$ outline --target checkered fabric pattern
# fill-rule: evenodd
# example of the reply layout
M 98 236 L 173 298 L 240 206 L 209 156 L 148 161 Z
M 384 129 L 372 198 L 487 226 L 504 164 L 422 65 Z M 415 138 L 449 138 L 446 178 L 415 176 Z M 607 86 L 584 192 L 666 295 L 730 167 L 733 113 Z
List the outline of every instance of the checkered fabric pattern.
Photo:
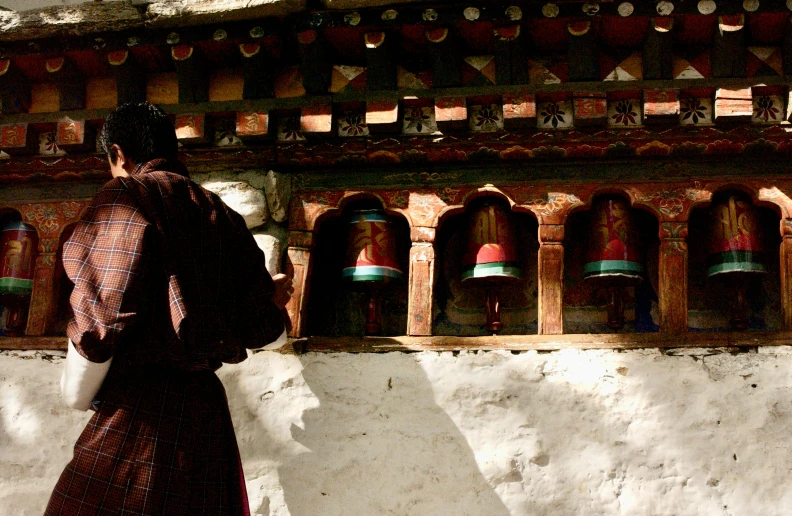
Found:
M 275 340 L 284 329 L 280 311 L 271 301 L 274 285 L 265 266 L 264 257 L 240 215 L 229 208 L 215 195 L 189 180 L 181 163 L 156 160 L 146 164 L 130 176 L 113 179 L 97 194 L 64 247 L 63 262 L 67 275 L 75 284 L 71 299 L 75 317 L 69 324 L 67 332 L 78 351 L 91 361 L 102 362 L 121 352 L 129 365 L 170 364 L 184 368 L 210 363 L 215 369 L 222 362 L 237 363 L 246 357 L 245 347 L 257 348 Z
M 62 474 L 51 496 L 44 516 L 145 515 L 177 516 L 186 515 L 249 515 L 248 503 L 237 446 L 223 386 L 213 372 L 189 372 L 170 369 L 141 368 L 127 370 L 108 377 L 103 387 L 97 413 L 93 416 L 75 445 L 73 458 Z
M 71 303 L 75 313 L 67 331 L 77 351 L 90 361 L 103 362 L 113 357 L 112 366 L 94 403 L 97 410 L 76 444 L 74 456 L 56 484 L 46 515 L 248 515 L 248 505 L 239 454 L 223 388 L 213 371 L 223 362 L 239 362 L 246 357 L 245 347 L 259 348 L 275 340 L 285 330 L 280 311 L 271 300 L 275 285 L 265 268 L 263 255 L 241 217 L 214 195 L 191 181 L 181 163 L 158 160 L 142 166 L 129 177 L 112 179 L 95 197 L 63 248 L 64 269 L 74 285 Z

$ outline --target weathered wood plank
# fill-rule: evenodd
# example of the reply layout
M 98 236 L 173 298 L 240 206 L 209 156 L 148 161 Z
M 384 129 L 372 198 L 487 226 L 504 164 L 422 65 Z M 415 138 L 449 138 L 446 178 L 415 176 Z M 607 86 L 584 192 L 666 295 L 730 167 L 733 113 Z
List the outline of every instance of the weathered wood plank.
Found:
M 451 87 L 460 85 L 462 80 L 460 67 L 462 60 L 453 34 L 448 28 L 438 28 L 425 31 L 425 36 L 428 42 L 428 47 L 430 59 L 432 66 L 432 86 L 435 88 Z
M 594 31 L 589 21 L 583 21 L 568 24 L 568 29 L 570 36 L 568 49 L 569 81 L 591 81 L 599 79 L 597 58 L 598 58 L 596 42 Z
M 746 73 L 746 67 L 744 37 L 744 15 L 719 16 L 718 28 L 714 32 L 711 58 L 713 77 L 717 78 L 724 77 L 744 77 Z
M 270 98 L 274 96 L 274 80 L 275 76 L 272 61 L 269 55 L 263 47 L 258 43 L 244 43 L 239 45 L 240 54 L 242 55 L 244 84 L 242 98 L 247 99 Z
M 328 92 L 331 82 L 333 64 L 327 52 L 328 46 L 319 32 L 314 30 L 308 30 L 297 34 L 298 45 L 300 57 L 300 68 L 303 86 L 307 93 L 313 95 L 322 95 Z
M 108 53 L 108 61 L 116 81 L 117 101 L 118 105 L 130 102 L 141 102 L 146 100 L 146 77 L 143 71 L 132 55 L 126 50 L 121 50 Z
M 686 240 L 688 232 L 687 223 L 677 222 L 670 223 L 666 222 L 661 224 L 660 235 L 661 242 L 659 254 L 658 305 L 660 317 L 660 328 L 662 332 L 674 334 L 687 333 L 688 325 L 688 266 L 687 262 L 688 252 Z
M 86 92 L 85 83 L 85 79 L 72 61 L 66 57 L 60 57 L 47 59 L 45 65 L 47 70 L 57 85 L 59 93 L 59 111 L 81 110 L 85 108 Z
M 179 104 L 206 102 L 209 100 L 209 74 L 205 63 L 205 59 L 198 49 L 190 45 L 176 45 L 171 48 L 171 53 L 178 77 Z
M 19 113 L 23 113 L 30 108 L 31 100 L 31 90 L 29 82 L 26 76 L 20 71 L 15 66 L 10 59 L 2 59 L 0 62 L 0 101 L 2 104 L 2 111 L 3 115 Z
M 673 79 L 673 53 L 672 49 L 673 41 L 672 33 L 673 27 L 673 18 L 669 17 L 662 17 L 660 18 L 653 18 L 649 32 L 644 42 L 642 63 L 643 69 L 643 78 L 648 80 L 665 79 Z
M 482 337 L 422 336 L 388 337 L 310 337 L 291 341 L 296 353 L 315 352 L 398 352 L 488 350 L 541 351 L 553 351 L 565 349 L 655 349 L 698 348 L 740 349 L 769 346 L 792 346 L 792 332 L 702 332 L 677 335 L 658 333 L 611 334 L 529 335 L 497 335 Z
M 397 89 L 397 69 L 396 64 L 393 58 L 393 51 L 392 37 L 384 32 L 372 32 L 364 34 L 366 62 L 367 68 L 366 88 L 373 91 L 380 90 L 393 90 Z
M 540 245 L 538 255 L 538 333 L 544 335 L 558 335 L 563 333 L 563 284 L 564 262 L 564 249 L 563 245 L 564 225 L 555 225 L 539 224 L 539 235 Z
M 408 303 L 408 319 L 407 335 L 432 335 L 432 313 L 435 260 L 435 252 L 432 242 L 414 241 L 410 253 Z M 434 237 L 434 228 L 425 228 L 430 230 L 420 234 L 426 235 L 430 233 Z

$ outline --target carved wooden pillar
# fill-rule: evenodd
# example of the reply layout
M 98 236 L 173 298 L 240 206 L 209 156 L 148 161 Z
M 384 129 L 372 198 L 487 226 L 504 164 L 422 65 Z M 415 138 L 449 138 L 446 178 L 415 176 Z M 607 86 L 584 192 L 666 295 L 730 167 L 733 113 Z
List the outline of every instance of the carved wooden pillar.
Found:
M 408 302 L 408 323 L 407 334 L 413 336 L 429 336 L 432 332 L 432 312 L 435 260 L 434 242 L 436 233 L 435 228 L 421 227 L 416 227 L 411 230 L 412 246 L 410 252 Z
M 782 241 L 780 247 L 780 283 L 784 330 L 788 331 L 792 330 L 792 219 L 781 219 L 781 229 Z
M 539 224 L 539 237 L 540 245 L 538 255 L 538 334 L 558 335 L 563 333 L 563 288 L 564 254 L 563 242 L 564 234 L 564 224 Z
M 56 252 L 40 253 L 37 257 L 34 272 L 33 290 L 31 295 L 25 334 L 37 336 L 44 335 L 55 316 L 57 309 L 57 303 L 55 283 Z
M 660 245 L 660 252 L 658 264 L 659 272 L 658 289 L 660 325 L 660 332 L 677 334 L 687 332 L 688 326 L 688 250 L 686 240 L 688 233 L 688 222 L 662 222 L 659 231 Z
M 293 279 L 293 293 L 286 307 L 292 326 L 289 336 L 294 337 L 302 337 L 305 333 L 305 317 L 307 306 L 307 302 L 310 268 L 310 254 L 313 238 L 313 233 L 309 231 L 290 231 L 288 238 L 287 260 L 285 274 Z

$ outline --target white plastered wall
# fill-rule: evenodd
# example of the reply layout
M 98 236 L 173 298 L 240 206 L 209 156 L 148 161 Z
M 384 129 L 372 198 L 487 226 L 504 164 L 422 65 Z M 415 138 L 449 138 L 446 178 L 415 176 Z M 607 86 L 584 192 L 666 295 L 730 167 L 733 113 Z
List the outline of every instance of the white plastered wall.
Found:
M 241 365 L 224 367 L 219 373 L 226 387 L 246 473 L 253 514 L 286 516 L 345 515 L 670 515 L 787 515 L 792 499 L 787 483 L 792 465 L 789 429 L 792 418 L 792 348 L 766 347 L 755 353 L 730 354 L 722 350 L 693 350 L 692 354 L 662 354 L 656 350 L 628 351 L 495 352 L 284 355 L 263 351 Z M 57 382 L 63 362 L 59 355 L 38 352 L 1 352 L 0 367 L 0 515 L 40 514 L 88 416 L 65 408 L 59 400 Z

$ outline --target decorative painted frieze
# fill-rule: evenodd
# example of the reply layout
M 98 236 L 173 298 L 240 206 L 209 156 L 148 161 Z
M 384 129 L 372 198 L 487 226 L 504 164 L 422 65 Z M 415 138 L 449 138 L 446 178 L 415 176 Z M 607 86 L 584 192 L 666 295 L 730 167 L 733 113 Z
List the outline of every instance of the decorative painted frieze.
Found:
M 635 127 L 642 125 L 641 107 L 641 101 L 637 98 L 632 99 L 626 99 L 609 101 L 608 106 L 608 116 L 607 118 L 609 126 L 622 128 Z
M 713 123 L 713 106 L 712 99 L 706 98 L 693 97 L 680 100 L 680 110 L 679 119 L 681 125 L 705 125 Z
M 471 106 L 470 110 L 469 125 L 471 131 L 476 132 L 492 132 L 504 129 L 504 122 L 502 109 L 500 105 L 496 104 L 488 104 L 486 105 L 479 105 Z
M 562 100 L 560 101 L 544 101 L 538 102 L 537 109 L 537 128 L 542 129 L 566 129 L 574 126 L 573 117 L 572 102 L 568 100 Z
M 438 131 L 434 110 L 432 107 L 406 107 L 403 119 L 403 134 L 408 135 L 420 135 L 433 134 Z

